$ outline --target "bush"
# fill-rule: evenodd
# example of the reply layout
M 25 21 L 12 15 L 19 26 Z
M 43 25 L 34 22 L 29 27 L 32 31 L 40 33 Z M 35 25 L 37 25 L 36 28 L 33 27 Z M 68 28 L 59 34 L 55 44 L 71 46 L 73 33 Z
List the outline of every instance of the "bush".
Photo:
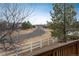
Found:
M 21 29 L 25 29 L 32 28 L 32 24 L 28 21 L 29 22 L 23 22 L 21 28 Z
M 75 40 L 79 39 L 79 36 L 72 36 L 68 35 L 67 38 L 69 40 Z

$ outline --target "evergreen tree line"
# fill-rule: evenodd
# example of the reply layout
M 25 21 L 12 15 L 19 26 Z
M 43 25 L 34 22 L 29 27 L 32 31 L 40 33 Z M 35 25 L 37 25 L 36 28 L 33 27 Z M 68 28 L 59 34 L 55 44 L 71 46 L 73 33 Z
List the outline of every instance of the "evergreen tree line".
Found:
M 61 3 L 54 3 L 56 4 L 52 4 L 52 8 L 53 7 L 51 11 L 50 10 L 50 14 L 52 22 L 47 22 L 48 29 L 49 27 L 52 31 L 51 32 L 51 36 L 58 38 L 58 41 L 62 42 L 66 42 L 67 40 L 78 39 L 79 38 L 77 30 L 78 32 L 79 30 L 79 20 L 78 22 L 76 17 L 77 13 L 75 9 L 75 5 L 74 7 L 75 4 Z M 69 35 L 69 33 L 74 32 L 76 31 L 77 33 L 77 35 L 73 34 L 75 35 Z

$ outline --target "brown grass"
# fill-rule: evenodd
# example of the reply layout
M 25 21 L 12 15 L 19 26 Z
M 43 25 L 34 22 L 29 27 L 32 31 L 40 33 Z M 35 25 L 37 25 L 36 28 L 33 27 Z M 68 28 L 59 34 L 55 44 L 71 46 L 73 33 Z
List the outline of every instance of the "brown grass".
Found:
M 20 29 L 19 34 L 27 34 L 32 32 L 36 29 L 34 28 L 31 29 L 21 30 Z M 11 35 L 14 36 L 15 36 L 19 33 L 17 32 L 15 32 Z
M 29 39 L 26 39 L 18 43 L 21 45 L 25 45 L 35 41 L 44 40 L 49 39 L 51 36 L 51 34 L 49 30 L 48 29 L 44 31 L 46 31 L 46 33 L 40 36 L 33 37 Z

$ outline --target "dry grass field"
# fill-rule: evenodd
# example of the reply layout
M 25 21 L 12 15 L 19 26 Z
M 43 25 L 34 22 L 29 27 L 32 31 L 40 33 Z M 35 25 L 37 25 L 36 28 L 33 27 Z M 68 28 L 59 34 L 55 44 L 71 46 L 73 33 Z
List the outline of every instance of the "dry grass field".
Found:
M 19 31 L 19 34 L 23 35 L 21 34 L 27 34 L 32 32 L 37 28 L 32 28 L 32 29 L 20 30 Z M 16 36 L 18 33 L 18 32 L 14 32 L 12 35 L 12 36 Z
M 20 47 L 22 44 L 22 46 L 30 43 L 36 41 L 49 39 L 51 36 L 50 30 L 48 29 L 43 29 L 45 30 L 45 34 L 44 34 L 40 36 L 33 37 L 29 39 L 26 39 L 20 42 L 19 41 Z M 30 33 L 30 29 L 28 32 Z M 34 28 L 34 30 L 35 30 L 35 29 Z M 24 29 L 24 31 L 25 31 L 25 30 Z M 31 31 L 32 33 L 32 30 Z
M 41 36 L 36 36 L 28 39 L 25 39 L 20 41 L 17 43 L 17 47 L 21 47 L 21 48 L 24 48 L 24 45 L 26 47 L 26 45 L 31 44 L 31 42 L 36 42 L 36 41 L 45 40 L 49 39 L 51 37 L 51 33 L 50 32 L 51 30 L 48 29 L 44 29 L 45 33 L 42 35 Z M 27 34 L 33 32 L 36 28 L 33 28 L 33 29 L 28 29 L 28 30 L 21 30 L 19 34 Z M 16 55 L 14 53 L 12 54 L 12 52 L 11 51 L 13 51 L 12 49 L 11 51 L 2 51 L 1 49 L 0 52 L 3 52 L 0 55 L 5 55 L 6 53 L 8 53 L 8 55 Z M 12 35 L 15 36 L 17 35 L 17 32 L 14 32 Z M 21 51 L 21 53 L 24 51 Z M 0 46 L 2 46 L 1 44 Z M 11 54 L 9 54 L 10 52 Z M 25 51 L 25 50 L 24 50 Z

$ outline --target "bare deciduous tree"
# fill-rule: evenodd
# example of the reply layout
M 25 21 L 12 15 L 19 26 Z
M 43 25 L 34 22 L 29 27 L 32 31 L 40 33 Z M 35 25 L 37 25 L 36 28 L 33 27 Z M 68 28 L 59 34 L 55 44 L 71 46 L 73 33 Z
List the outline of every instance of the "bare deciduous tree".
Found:
M 2 41 L 5 49 L 5 42 L 8 42 L 10 45 L 9 47 L 13 46 L 16 47 L 16 43 L 14 42 L 17 40 L 12 39 L 12 34 L 13 32 L 18 30 L 19 26 L 24 20 L 25 19 L 27 18 L 32 14 L 33 10 L 32 10 L 28 8 L 29 9 L 25 8 L 21 8 L 21 6 L 19 9 L 20 4 L 2 4 L 2 9 L 1 7 L 2 12 L 1 15 L 1 19 L 3 22 L 4 20 L 6 24 L 6 28 L 3 28 L 6 30 L 2 32 L 4 33 L 0 34 L 0 37 L 1 43 Z M 9 38 L 8 39 L 6 38 L 8 35 Z M 1 30 L 1 26 L 0 28 Z M 5 40 L 6 40 L 7 41 L 5 41 Z

